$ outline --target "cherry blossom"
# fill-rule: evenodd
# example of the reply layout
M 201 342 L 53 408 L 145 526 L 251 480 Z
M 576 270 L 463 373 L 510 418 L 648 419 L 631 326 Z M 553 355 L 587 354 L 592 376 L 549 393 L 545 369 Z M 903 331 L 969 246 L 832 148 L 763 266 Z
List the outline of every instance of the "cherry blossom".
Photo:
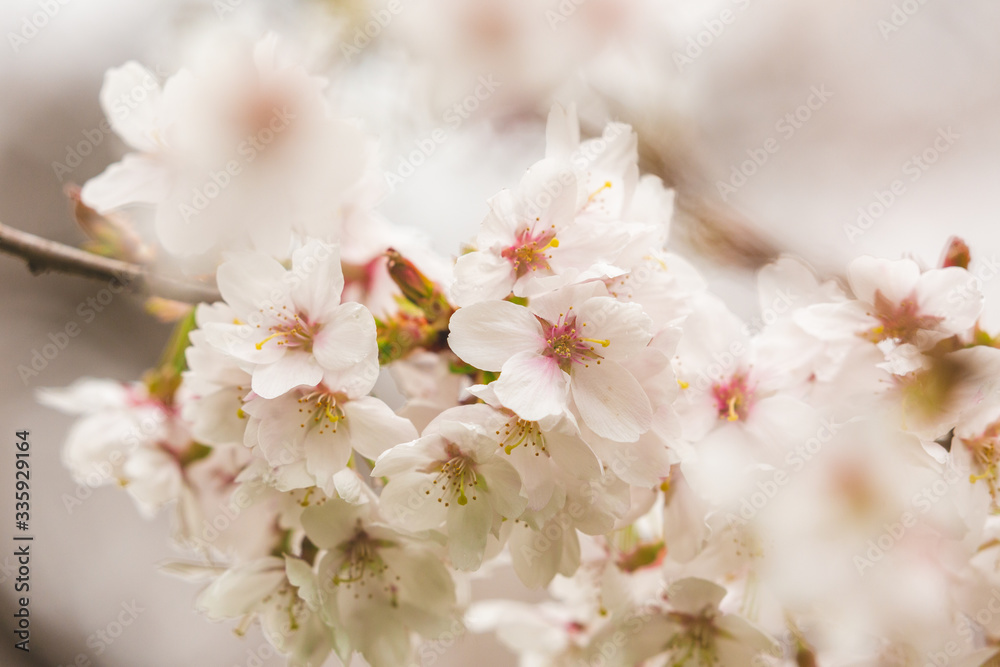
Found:
M 236 315 L 236 321 L 229 323 L 209 322 L 204 328 L 207 340 L 220 350 L 238 360 L 252 376 L 251 389 L 263 398 L 275 398 L 298 386 L 315 386 L 324 381 L 336 387 L 370 387 L 377 372 L 378 363 L 374 321 L 367 309 L 356 303 L 341 303 L 340 298 L 344 283 L 336 247 L 315 240 L 293 252 L 291 271 L 267 255 L 251 254 L 229 260 L 218 269 L 219 290 Z

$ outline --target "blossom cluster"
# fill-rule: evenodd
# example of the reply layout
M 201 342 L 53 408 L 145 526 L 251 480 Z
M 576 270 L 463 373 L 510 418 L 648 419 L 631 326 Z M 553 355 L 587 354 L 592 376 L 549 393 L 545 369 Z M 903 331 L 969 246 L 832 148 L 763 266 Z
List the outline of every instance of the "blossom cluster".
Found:
M 183 69 L 152 89 L 135 111 L 120 115 L 116 101 L 155 75 L 135 62 L 109 71 L 101 97 L 112 127 L 133 151 L 82 188 L 82 202 L 109 220 L 127 221 L 159 259 L 172 258 L 192 273 L 213 274 L 221 299 L 184 310 L 161 362 L 134 384 L 90 379 L 40 393 L 43 403 L 82 415 L 69 434 L 63 458 L 75 477 L 122 485 L 146 515 L 173 506 L 176 542 L 187 557 L 167 567 L 174 574 L 208 582 L 196 604 L 210 620 L 235 619 L 240 633 L 256 621 L 291 666 L 320 667 L 333 653 L 346 664 L 357 654 L 374 667 L 414 665 L 420 645 L 460 628 L 493 633 L 529 666 L 979 665 L 996 653 L 1000 634 L 1000 391 L 1000 341 L 979 325 L 985 302 L 966 247 L 956 239 L 939 265 L 863 256 L 848 265 L 845 280 L 823 280 L 804 262 L 784 256 L 757 272 L 760 318 L 746 323 L 712 292 L 692 262 L 667 249 L 674 200 L 660 179 L 639 170 L 638 137 L 630 126 L 611 122 L 600 136 L 584 140 L 574 107 L 555 106 L 548 116 L 545 151 L 515 185 L 492 196 L 477 234 L 453 263 L 439 257 L 377 212 L 376 140 L 358 122 L 338 117 L 322 94 L 323 81 L 278 58 L 271 37 L 253 45 L 227 45 L 200 69 Z M 547 589 L 545 602 L 472 599 L 469 584 L 509 566 L 527 589 Z

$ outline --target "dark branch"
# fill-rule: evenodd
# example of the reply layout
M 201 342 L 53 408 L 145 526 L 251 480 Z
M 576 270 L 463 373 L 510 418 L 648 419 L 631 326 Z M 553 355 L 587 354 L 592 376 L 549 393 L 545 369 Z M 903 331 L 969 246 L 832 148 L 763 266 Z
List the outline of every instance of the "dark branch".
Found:
M 130 292 L 190 303 L 219 301 L 219 293 L 213 287 L 153 275 L 143 266 L 97 255 L 0 224 L 0 251 L 24 259 L 32 273 L 37 275 L 49 272 L 63 273 L 103 281 L 116 280 Z

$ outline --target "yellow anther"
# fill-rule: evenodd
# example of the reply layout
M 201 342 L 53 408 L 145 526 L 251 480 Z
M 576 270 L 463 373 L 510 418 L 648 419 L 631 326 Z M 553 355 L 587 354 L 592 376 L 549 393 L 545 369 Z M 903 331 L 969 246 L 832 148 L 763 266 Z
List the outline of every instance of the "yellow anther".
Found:
M 970 474 L 969 481 L 970 479 L 970 483 L 975 484 L 978 480 L 990 478 L 995 476 L 996 472 L 995 468 L 991 465 L 985 472 L 979 475 Z
M 261 350 L 264 344 L 265 344 L 272 339 L 276 337 L 280 336 L 284 334 L 284 332 L 277 332 L 272 334 L 256 344 L 255 346 L 257 350 Z
M 605 183 L 595 191 L 589 195 L 587 202 L 589 203 L 602 192 L 606 189 L 610 189 L 612 187 L 612 183 L 609 181 L 605 181 Z
M 729 409 L 729 413 L 726 419 L 731 422 L 739 420 L 739 416 L 735 409 L 735 405 L 737 401 L 737 396 L 733 396 L 728 399 L 727 404 Z
M 678 379 L 676 380 L 681 389 L 685 389 L 689 388 L 690 384 L 688 382 Z

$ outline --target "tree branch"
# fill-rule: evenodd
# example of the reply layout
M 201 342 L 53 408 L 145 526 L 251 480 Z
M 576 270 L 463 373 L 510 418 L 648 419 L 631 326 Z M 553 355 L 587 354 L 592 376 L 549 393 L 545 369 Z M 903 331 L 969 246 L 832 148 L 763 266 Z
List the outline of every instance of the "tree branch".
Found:
M 49 272 L 58 272 L 103 281 L 118 281 L 129 292 L 191 303 L 219 301 L 219 293 L 213 287 L 153 275 L 143 266 L 97 255 L 0 224 L 0 251 L 25 260 L 31 273 L 37 275 Z

